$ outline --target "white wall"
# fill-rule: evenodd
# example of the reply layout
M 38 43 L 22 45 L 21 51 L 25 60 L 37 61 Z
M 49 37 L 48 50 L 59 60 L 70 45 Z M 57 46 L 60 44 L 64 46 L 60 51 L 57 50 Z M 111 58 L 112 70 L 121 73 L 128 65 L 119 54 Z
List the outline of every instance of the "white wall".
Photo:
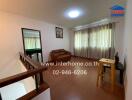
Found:
M 33 100 L 51 100 L 50 89 L 49 87 L 48 89 L 43 92 L 37 96 L 32 99 Z
M 20 81 L 22 84 L 23 82 L 26 92 L 27 93 L 32 92 L 30 91 L 35 90 L 36 87 L 35 82 L 35 78 L 34 80 L 32 76 L 30 77 Z M 22 65 L 21 61 L 19 61 L 21 69 L 22 70 L 18 72 L 20 73 L 28 71 L 27 70 L 23 64 Z
M 55 31 L 55 25 L 48 24 L 44 24 L 46 25 L 43 25 L 41 33 L 42 32 L 43 32 L 42 36 L 42 40 L 43 46 L 42 44 L 43 49 L 43 53 L 44 61 L 47 61 L 48 59 L 49 53 L 51 50 L 58 49 L 65 49 L 69 51 L 70 51 L 70 39 L 69 35 L 70 37 L 69 32 L 68 30 L 64 28 L 64 35 L 63 33 L 64 36 L 63 37 L 65 38 L 61 39 L 56 38 Z
M 126 56 L 126 63 L 127 67 L 126 72 L 126 93 L 125 93 L 126 95 L 126 99 L 124 100 L 132 100 L 132 5 L 131 7 L 132 3 L 132 0 L 128 0 L 127 5 L 126 15 L 125 22 L 125 36 L 124 49 L 125 51 L 124 52 Z
M 123 56 L 124 44 L 123 46 L 124 42 L 124 28 L 125 30 L 124 25 L 124 17 L 120 17 L 118 18 L 119 17 L 111 19 L 116 22 L 116 26 L 115 31 L 116 35 L 115 33 L 115 48 L 116 52 L 120 53 L 119 54 L 120 60 L 123 64 L 124 60 L 124 54 Z
M 2 97 L 2 100 L 16 100 L 16 99 L 21 97 L 26 94 L 26 91 L 23 83 L 19 82 L 13 84 L 0 88 L 0 92 Z
M 70 33 L 70 50 L 73 56 L 74 54 L 74 32 L 71 28 Z
M 23 48 L 22 35 L 21 28 L 29 28 L 39 30 L 41 31 L 42 41 L 43 53 L 44 61 L 47 61 L 48 59 L 49 52 L 54 49 L 58 49 L 62 48 L 68 50 L 70 50 L 69 41 L 69 33 L 67 29 L 66 28 L 62 28 L 64 29 L 64 38 L 62 39 L 57 39 L 55 33 L 55 27 L 56 25 L 46 23 L 46 22 L 39 21 L 21 16 L 10 14 L 11 13 L 0 12 L 0 74 L 0 78 L 6 77 L 10 75 L 13 75 L 17 73 L 21 70 L 19 66 L 19 61 L 18 63 L 19 56 L 18 52 L 23 52 Z

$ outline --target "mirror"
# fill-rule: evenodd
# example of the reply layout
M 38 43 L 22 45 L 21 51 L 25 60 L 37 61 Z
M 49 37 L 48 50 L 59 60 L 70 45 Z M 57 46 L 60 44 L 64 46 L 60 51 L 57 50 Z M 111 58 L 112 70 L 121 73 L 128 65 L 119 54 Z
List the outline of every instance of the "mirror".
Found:
M 39 30 L 30 29 L 24 28 L 22 28 L 23 43 L 24 47 L 24 53 L 30 57 L 34 60 L 39 62 L 43 62 L 42 48 L 41 39 L 41 34 Z

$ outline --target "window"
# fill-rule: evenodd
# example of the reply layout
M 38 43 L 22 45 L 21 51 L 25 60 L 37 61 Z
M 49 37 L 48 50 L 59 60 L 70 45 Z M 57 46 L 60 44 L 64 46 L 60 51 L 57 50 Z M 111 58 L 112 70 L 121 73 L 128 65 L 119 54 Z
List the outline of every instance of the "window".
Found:
M 86 58 L 86 56 L 91 55 L 96 55 L 101 57 L 105 57 L 106 55 L 110 56 L 112 51 L 112 55 L 114 55 L 114 25 L 112 24 L 106 24 L 108 25 L 104 25 L 100 26 L 87 29 L 83 30 L 76 31 L 75 34 L 74 43 L 74 47 L 75 55 L 80 56 L 82 56 L 82 53 Z M 102 56 L 103 55 L 105 56 Z

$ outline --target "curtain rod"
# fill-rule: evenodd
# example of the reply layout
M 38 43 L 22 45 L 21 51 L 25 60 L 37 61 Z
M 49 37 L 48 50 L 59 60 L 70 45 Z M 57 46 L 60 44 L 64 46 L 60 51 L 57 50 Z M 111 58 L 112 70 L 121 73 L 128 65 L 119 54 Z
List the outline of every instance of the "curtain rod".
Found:
M 111 23 L 120 23 L 117 21 L 112 21 L 109 19 L 103 19 L 99 21 L 98 21 L 88 24 L 80 26 L 74 27 L 73 30 L 75 31 L 84 29 L 93 27 L 106 24 Z

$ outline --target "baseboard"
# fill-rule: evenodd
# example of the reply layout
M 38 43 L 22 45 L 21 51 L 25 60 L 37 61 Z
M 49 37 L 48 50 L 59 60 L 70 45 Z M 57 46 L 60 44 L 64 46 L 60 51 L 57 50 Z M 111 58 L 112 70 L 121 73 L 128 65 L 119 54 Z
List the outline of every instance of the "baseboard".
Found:
M 99 59 L 93 58 L 82 57 L 80 56 L 72 55 L 72 57 L 76 57 L 80 58 L 85 59 L 96 61 L 100 60 Z

